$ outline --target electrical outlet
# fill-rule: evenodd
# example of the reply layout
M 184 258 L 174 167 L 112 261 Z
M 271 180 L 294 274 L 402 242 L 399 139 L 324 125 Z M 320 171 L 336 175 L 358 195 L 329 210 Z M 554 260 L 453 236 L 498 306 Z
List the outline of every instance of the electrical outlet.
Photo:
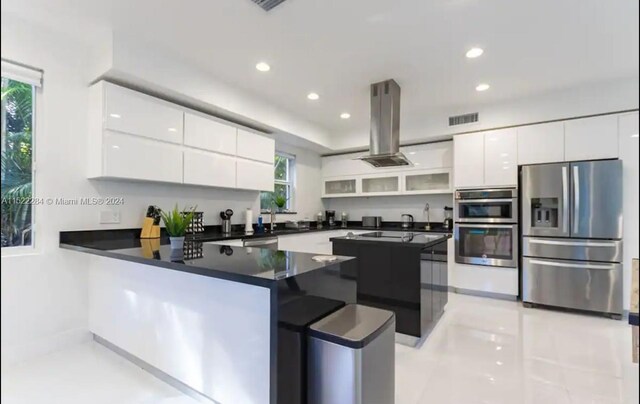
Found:
M 120 212 L 116 210 L 104 210 L 100 212 L 100 223 L 103 224 L 116 224 L 120 223 Z

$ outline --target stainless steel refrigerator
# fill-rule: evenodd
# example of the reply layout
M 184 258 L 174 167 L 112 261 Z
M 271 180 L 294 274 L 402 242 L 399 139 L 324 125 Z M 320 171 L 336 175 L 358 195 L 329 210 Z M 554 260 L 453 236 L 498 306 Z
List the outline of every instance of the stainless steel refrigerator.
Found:
M 623 308 L 622 297 L 622 243 L 623 225 L 622 202 L 622 165 L 620 160 L 603 160 L 582 162 L 523 166 L 521 174 L 522 254 L 522 295 L 525 305 L 537 304 L 604 313 L 616 318 L 620 318 Z

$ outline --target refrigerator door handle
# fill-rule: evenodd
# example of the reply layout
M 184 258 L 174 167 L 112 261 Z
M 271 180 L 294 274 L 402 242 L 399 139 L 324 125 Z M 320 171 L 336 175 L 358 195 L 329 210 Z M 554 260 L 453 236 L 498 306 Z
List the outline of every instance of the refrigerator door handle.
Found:
M 588 241 L 566 241 L 548 240 L 544 240 L 532 239 L 528 241 L 530 244 L 553 245 L 567 246 L 586 247 L 618 247 L 619 243 L 614 242 L 610 242 Z
M 568 233 L 569 211 L 569 205 L 568 174 L 568 167 L 563 165 L 562 170 L 562 177 L 563 199 L 563 233 Z
M 579 167 L 575 165 L 571 168 L 573 168 L 573 187 L 574 193 L 573 200 L 574 198 L 573 221 L 573 234 L 579 234 L 580 202 L 580 194 L 579 171 Z
M 530 264 L 534 264 L 554 267 L 571 268 L 584 269 L 607 270 L 613 270 L 617 268 L 615 264 L 604 265 L 594 264 L 569 263 L 550 261 L 545 261 L 532 259 L 528 261 Z

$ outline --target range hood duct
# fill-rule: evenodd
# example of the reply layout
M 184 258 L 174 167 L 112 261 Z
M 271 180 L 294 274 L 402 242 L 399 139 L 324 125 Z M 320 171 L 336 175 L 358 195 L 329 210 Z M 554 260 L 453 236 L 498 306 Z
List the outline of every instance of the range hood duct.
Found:
M 370 155 L 358 158 L 376 168 L 406 166 L 412 165 L 411 163 L 399 150 L 400 100 L 400 86 L 392 79 L 377 83 L 371 85 L 371 110 L 370 133 Z

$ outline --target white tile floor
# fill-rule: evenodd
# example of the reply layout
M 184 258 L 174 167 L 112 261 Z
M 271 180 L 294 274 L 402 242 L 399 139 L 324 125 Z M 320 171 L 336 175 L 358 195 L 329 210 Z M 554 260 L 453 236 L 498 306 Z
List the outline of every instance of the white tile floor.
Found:
M 397 345 L 396 372 L 396 404 L 469 403 L 630 403 L 638 403 L 638 366 L 630 363 L 630 331 L 624 322 L 552 311 L 522 308 L 520 304 L 451 294 L 445 315 L 425 344 L 419 350 Z M 105 404 L 124 403 L 194 404 L 194 401 L 103 347 L 94 343 L 79 346 L 7 369 L 2 373 L 2 404 L 79 403 Z

